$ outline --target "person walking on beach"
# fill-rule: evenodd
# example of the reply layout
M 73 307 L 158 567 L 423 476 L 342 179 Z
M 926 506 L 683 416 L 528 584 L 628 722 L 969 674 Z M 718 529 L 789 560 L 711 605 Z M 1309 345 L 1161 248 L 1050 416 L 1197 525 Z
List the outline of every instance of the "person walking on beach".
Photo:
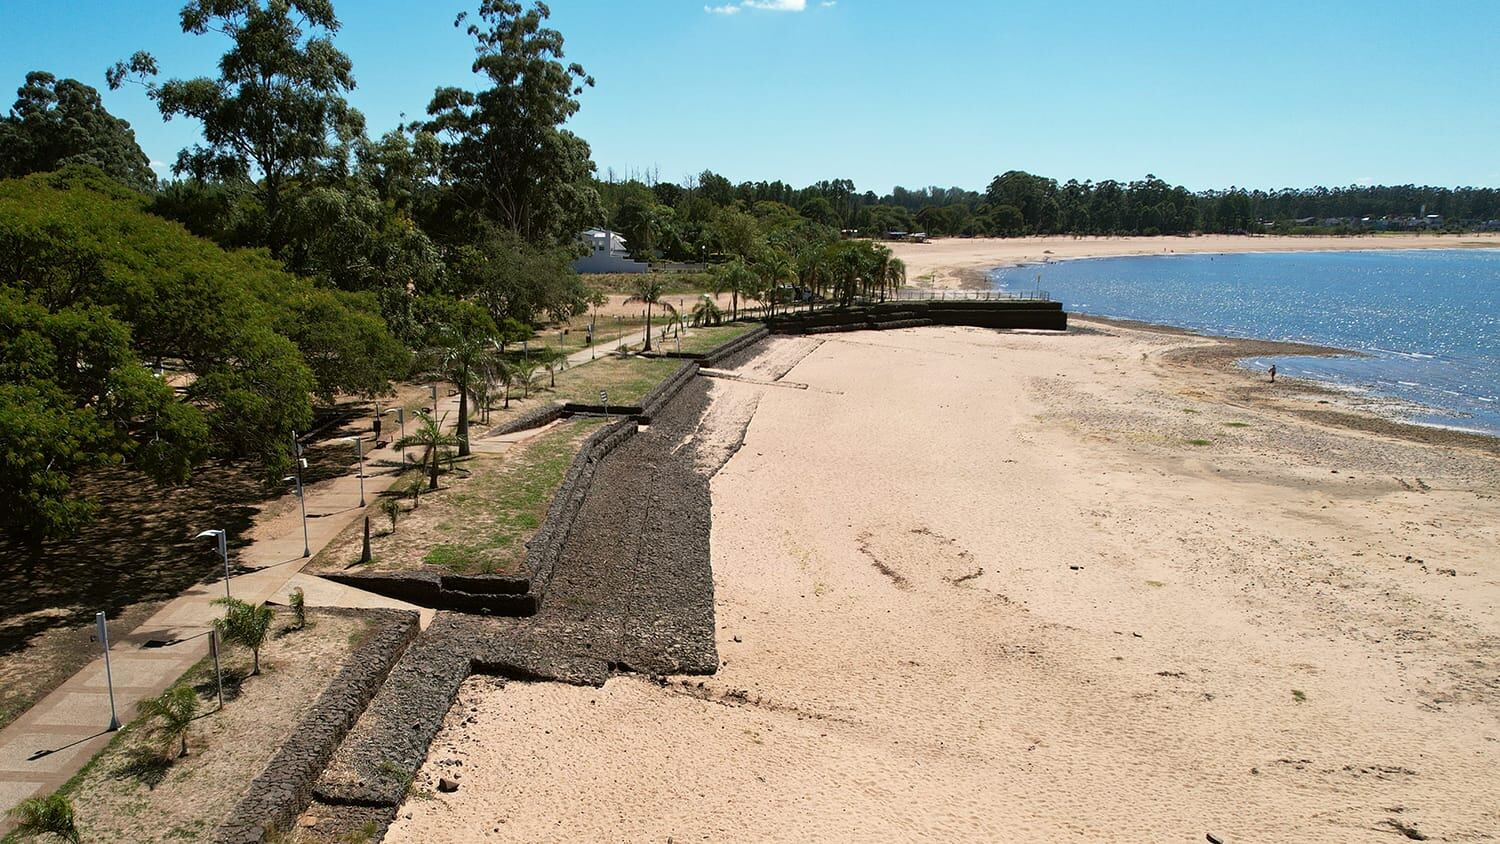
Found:
M 1272 364 L 1269 368 L 1270 383 L 1274 383 L 1276 378 L 1277 368 L 1275 364 Z

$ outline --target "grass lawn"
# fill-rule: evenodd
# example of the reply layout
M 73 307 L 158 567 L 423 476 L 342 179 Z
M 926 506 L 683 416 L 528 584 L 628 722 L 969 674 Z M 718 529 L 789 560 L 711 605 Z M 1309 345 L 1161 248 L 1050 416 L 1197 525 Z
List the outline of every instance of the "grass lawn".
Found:
M 371 631 L 366 621 L 308 610 L 308 627 L 293 631 L 291 612 L 282 609 L 277 615 L 261 654 L 262 675 L 250 677 L 251 655 L 241 647 L 226 647 L 224 654 L 225 707 L 218 710 L 212 660 L 204 659 L 176 683 L 196 689 L 200 713 L 187 732 L 188 756 L 176 757 L 176 745 L 164 753 L 165 744 L 139 717 L 127 724 L 99 754 L 58 791 L 71 799 L 83 841 L 210 841 L 217 826 L 223 822 L 353 651 L 366 641 Z M 4 842 L 28 840 L 13 832 Z
M 731 323 L 718 326 L 707 326 L 689 329 L 683 336 L 681 347 L 683 353 L 704 354 L 721 345 L 745 334 L 760 326 L 760 323 L 741 323 Z M 677 345 L 673 342 L 665 346 L 666 350 L 677 351 Z
M 599 403 L 599 389 L 608 390 L 610 405 L 636 406 L 643 397 L 680 367 L 684 361 L 667 358 L 650 358 L 634 356 L 621 357 L 609 355 L 557 374 L 557 386 L 552 395 L 558 400 L 593 405 Z
M 576 419 L 563 423 L 537 438 L 515 445 L 501 455 L 476 451 L 471 459 L 459 465 L 464 471 L 442 476 L 442 488 L 435 492 L 422 491 L 418 499 L 402 498 L 394 532 L 378 505 L 370 507 L 372 563 L 359 566 L 363 525 L 358 521 L 315 557 L 310 566 L 313 570 L 372 572 L 430 569 L 459 574 L 517 574 L 526 553 L 526 543 L 537 530 L 570 464 L 584 440 L 603 423 L 598 419 Z M 412 469 L 391 488 L 402 492 L 424 475 Z

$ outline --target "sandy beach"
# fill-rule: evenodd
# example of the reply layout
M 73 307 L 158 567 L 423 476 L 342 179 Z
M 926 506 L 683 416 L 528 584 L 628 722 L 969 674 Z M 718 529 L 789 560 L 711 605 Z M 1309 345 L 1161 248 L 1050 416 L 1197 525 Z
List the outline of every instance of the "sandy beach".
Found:
M 1206 253 L 1287 252 L 1403 249 L 1500 248 L 1500 233 L 1471 233 L 1458 235 L 1416 234 L 1388 234 L 1353 236 L 1286 236 L 1202 235 L 1190 237 L 1088 237 L 1054 236 L 1014 238 L 944 238 L 925 243 L 889 243 L 894 253 L 906 263 L 909 283 L 917 286 L 943 288 L 985 285 L 983 271 L 998 267 L 1053 260 L 1116 256 Z
M 617 676 L 601 688 L 470 678 L 388 836 L 390 842 L 474 841 L 892 840 L 1202 842 L 1210 832 L 1224 841 L 1489 840 L 1500 827 L 1500 528 L 1500 460 L 1492 440 L 1429 434 L 1423 443 L 1297 383 L 1270 384 L 1227 363 L 1243 346 L 1177 332 L 1078 319 L 1066 335 L 944 327 L 775 339 L 732 380 L 715 379 L 710 408 L 688 446 L 729 457 L 713 477 L 712 555 L 721 669 L 712 677 Z M 942 262 L 1005 262 L 978 241 L 903 248 L 944 250 Z M 1015 260 L 1051 241 L 1005 242 Z M 459 790 L 437 794 L 436 777 L 457 771 Z

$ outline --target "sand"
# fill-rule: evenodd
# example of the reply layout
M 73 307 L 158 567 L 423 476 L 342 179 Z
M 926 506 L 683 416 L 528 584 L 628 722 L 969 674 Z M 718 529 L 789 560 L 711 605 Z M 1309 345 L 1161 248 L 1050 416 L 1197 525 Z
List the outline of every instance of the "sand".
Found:
M 1389 234 L 1354 236 L 1284 236 L 1206 235 L 1187 237 L 1087 237 L 1055 236 L 1015 238 L 944 238 L 925 243 L 889 243 L 891 250 L 906 263 L 909 282 L 915 286 L 946 288 L 981 285 L 983 270 L 1048 260 L 1181 253 L 1293 252 L 1392 249 L 1470 248 L 1477 247 L 1500 248 L 1500 232 L 1453 235 L 1421 234 Z
M 1443 841 L 1487 840 L 1500 829 L 1500 552 L 1500 458 L 1475 448 L 1431 445 L 1316 423 L 1293 412 L 1316 397 L 1183 357 L 1218 341 L 1080 320 L 1066 336 L 941 328 L 776 339 L 740 381 L 716 380 L 701 438 L 721 449 L 748 418 L 744 444 L 715 476 L 712 548 L 722 669 L 712 678 L 614 678 L 601 689 L 471 679 L 387 838 L 391 842 L 495 840 L 876 840 L 1196 842 L 1405 840 L 1403 830 Z M 433 794 L 436 775 L 461 771 L 457 793 Z

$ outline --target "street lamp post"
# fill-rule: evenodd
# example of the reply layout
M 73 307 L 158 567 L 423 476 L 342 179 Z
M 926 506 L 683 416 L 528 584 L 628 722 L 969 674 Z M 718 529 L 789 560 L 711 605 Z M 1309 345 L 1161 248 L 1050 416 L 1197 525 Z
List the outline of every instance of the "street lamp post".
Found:
M 226 598 L 230 598 L 230 571 L 227 553 L 227 539 L 226 532 L 221 529 L 209 529 L 199 533 L 195 538 L 201 538 L 212 537 L 216 539 L 216 548 L 222 559 L 225 573 Z
M 310 557 L 310 544 L 308 538 L 307 517 L 305 499 L 305 490 L 299 475 L 283 477 L 283 482 L 295 482 L 295 494 L 299 499 L 304 537 L 304 547 L 303 558 Z
M 106 614 L 102 611 L 96 613 L 97 636 L 103 648 L 107 687 L 110 704 L 110 721 L 106 731 L 112 732 L 119 730 L 121 725 L 117 716 L 113 688 Z
M 394 413 L 397 419 L 400 431 L 400 438 L 397 442 L 401 442 L 400 450 L 403 466 L 406 464 L 406 448 L 404 444 L 404 407 L 399 407 L 386 410 L 386 414 Z
M 438 388 L 436 383 L 430 385 L 430 393 L 432 402 L 432 406 L 434 415 L 437 413 L 438 399 Z
M 360 497 L 359 506 L 363 507 L 366 506 L 366 502 L 363 482 L 365 477 L 363 463 L 362 439 L 357 436 L 349 436 L 342 439 L 347 442 L 352 441 L 356 446 L 356 451 L 359 464 L 359 469 L 358 473 L 360 489 Z

